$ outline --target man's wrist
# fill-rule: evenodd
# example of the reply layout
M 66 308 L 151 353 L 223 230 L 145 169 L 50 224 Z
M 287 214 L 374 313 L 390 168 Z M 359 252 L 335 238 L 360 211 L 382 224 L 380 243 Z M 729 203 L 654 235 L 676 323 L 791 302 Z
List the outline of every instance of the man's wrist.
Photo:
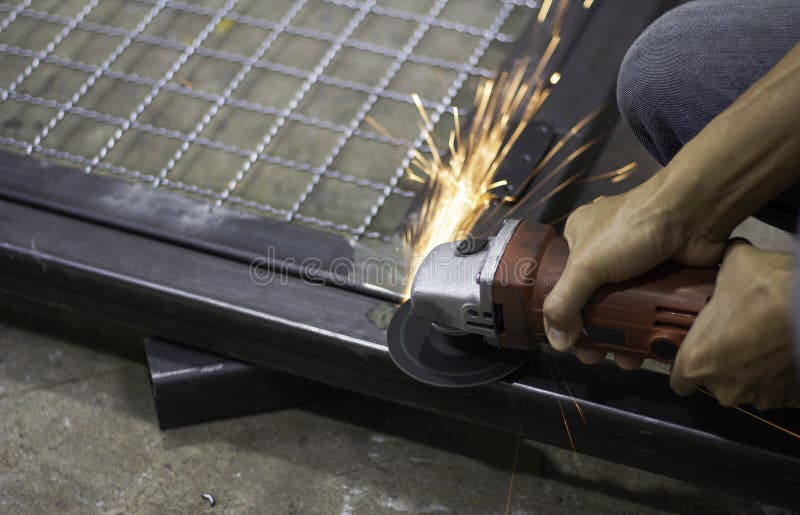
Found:
M 694 214 L 695 208 L 703 201 L 696 192 L 687 188 L 688 184 L 674 179 L 678 172 L 669 166 L 656 174 L 636 189 L 636 198 L 632 199 L 638 206 L 636 220 L 651 224 L 657 234 L 661 236 L 669 247 L 668 252 L 675 252 L 684 244 L 686 235 L 700 230 L 697 218 Z
M 733 229 L 755 209 L 749 201 L 748 190 L 747 163 L 729 155 L 725 156 L 717 154 L 723 146 L 718 140 L 724 137 L 724 131 L 717 130 L 711 131 L 706 130 L 686 145 L 666 167 L 654 176 L 654 197 L 661 199 L 665 219 L 670 228 L 679 232 L 685 240 L 713 243 L 722 242 L 728 239 Z M 716 120 L 711 123 L 719 125 L 720 120 Z

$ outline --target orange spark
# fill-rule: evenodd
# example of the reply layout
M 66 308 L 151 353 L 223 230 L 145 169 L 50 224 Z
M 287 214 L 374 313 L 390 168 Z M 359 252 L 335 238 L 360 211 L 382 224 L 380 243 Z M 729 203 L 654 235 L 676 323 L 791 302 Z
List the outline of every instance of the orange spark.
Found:
M 543 0 L 541 7 L 537 16 L 537 21 L 541 23 L 545 21 L 552 5 L 552 0 Z
M 558 372 L 561 382 L 566 390 L 568 395 L 572 401 L 583 422 L 586 423 L 586 419 L 582 410 L 579 404 L 572 394 L 570 389 L 559 369 L 558 368 Z
M 523 406 L 519 429 L 517 436 L 516 446 L 512 468 L 507 496 L 507 500 L 505 513 L 508 514 L 510 509 L 511 495 L 512 495 L 513 485 L 516 473 L 518 458 L 526 414 L 526 409 L 527 405 L 523 400 Z
M 800 434 L 796 433 L 773 422 L 759 416 L 738 406 L 731 406 L 738 411 L 747 415 L 755 419 L 796 439 L 800 439 Z M 697 390 L 715 399 L 717 398 L 709 391 L 703 388 L 700 388 Z
M 442 158 L 439 143 L 433 134 L 434 127 L 418 96 L 412 96 L 422 119 L 422 135 L 430 151 L 430 156 L 414 149 L 407 175 L 411 181 L 427 184 L 417 219 L 401 235 L 409 258 L 409 277 L 413 278 L 421 261 L 436 245 L 465 237 L 486 212 L 497 195 L 494 190 L 506 185 L 506 181 L 493 181 L 496 171 L 531 120 L 547 99 L 553 86 L 561 77 L 558 71 L 544 78 L 545 71 L 561 40 L 560 32 L 564 16 L 570 0 L 559 0 L 553 14 L 549 41 L 536 65 L 531 67 L 528 59 L 520 60 L 513 65 L 510 71 L 501 73 L 496 81 L 482 81 L 477 90 L 469 128 L 463 128 L 458 112 L 454 109 L 454 129 L 450 132 L 446 147 L 450 157 Z M 544 21 L 554 4 L 553 0 L 545 0 L 539 13 L 539 21 Z M 588 118 L 572 130 L 574 134 L 588 122 Z M 568 134 L 561 140 L 561 145 L 572 136 Z M 410 281 L 407 281 L 405 295 L 410 289 Z
M 418 96 L 413 96 L 423 123 L 423 136 L 431 152 L 429 156 L 414 150 L 411 167 L 406 173 L 410 180 L 427 184 L 418 221 L 403 234 L 403 240 L 412 257 L 410 277 L 414 276 L 420 260 L 438 244 L 465 237 L 495 198 L 494 190 L 505 185 L 506 181 L 494 181 L 495 173 L 523 131 L 546 99 L 550 90 L 539 77 L 530 78 L 528 60 L 521 60 L 512 67 L 511 71 L 502 73 L 496 81 L 483 81 L 476 92 L 474 113 L 469 127 L 464 133 L 458 112 L 454 111 L 455 125 L 448 138 L 449 157 L 442 158 L 430 119 Z
M 565 414 L 563 407 L 560 401 L 558 401 L 558 405 L 561 413 L 562 418 L 571 447 L 574 453 L 576 449 L 573 439 L 571 431 L 567 420 Z
M 636 162 L 631 162 L 617 169 L 590 177 L 581 181 L 581 183 L 599 181 L 599 180 L 610 179 L 610 183 L 617 183 L 628 178 L 639 164 Z M 600 196 L 592 201 L 593 202 L 600 200 L 604 196 Z

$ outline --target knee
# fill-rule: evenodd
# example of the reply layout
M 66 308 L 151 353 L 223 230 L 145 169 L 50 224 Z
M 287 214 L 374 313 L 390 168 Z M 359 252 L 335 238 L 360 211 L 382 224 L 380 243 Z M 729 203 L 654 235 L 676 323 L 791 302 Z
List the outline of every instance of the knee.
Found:
M 673 92 L 665 86 L 664 78 L 679 76 L 678 64 L 664 52 L 664 45 L 678 45 L 678 36 L 669 37 L 665 32 L 668 24 L 664 22 L 664 18 L 672 15 L 668 13 L 651 24 L 634 42 L 628 50 L 621 64 L 617 82 L 617 99 L 621 113 L 629 122 L 643 120 L 650 117 L 659 110 L 660 105 L 670 103 L 667 97 Z
M 662 164 L 666 164 L 686 140 L 691 138 L 698 131 L 696 127 L 708 122 L 700 119 L 702 115 L 695 104 L 701 92 L 707 89 L 700 82 L 704 80 L 701 70 L 705 65 L 700 48 L 703 44 L 696 31 L 698 24 L 702 25 L 704 17 L 708 18 L 708 10 L 701 5 L 705 1 L 700 1 L 681 6 L 666 13 L 649 26 L 630 47 L 623 60 L 617 81 L 617 100 L 621 114 L 636 135 L 645 146 Z

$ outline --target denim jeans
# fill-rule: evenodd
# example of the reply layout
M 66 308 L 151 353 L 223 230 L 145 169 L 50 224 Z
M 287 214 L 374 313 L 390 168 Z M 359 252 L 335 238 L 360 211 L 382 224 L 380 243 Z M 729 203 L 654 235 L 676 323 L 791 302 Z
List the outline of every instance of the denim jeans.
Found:
M 638 139 L 662 165 L 666 165 L 681 148 L 777 63 L 800 39 L 800 0 L 694 0 L 668 12 L 651 24 L 633 44 L 625 56 L 618 78 L 617 98 L 622 115 Z M 800 207 L 800 187 L 796 186 L 777 197 L 755 215 L 767 222 L 790 231 L 795 231 L 795 218 Z

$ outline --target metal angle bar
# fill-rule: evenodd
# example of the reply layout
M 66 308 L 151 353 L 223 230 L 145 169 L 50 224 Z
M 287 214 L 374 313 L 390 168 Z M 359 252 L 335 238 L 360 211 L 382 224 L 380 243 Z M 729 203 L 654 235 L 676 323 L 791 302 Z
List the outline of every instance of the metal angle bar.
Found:
M 214 118 L 219 111 L 227 102 L 245 78 L 252 70 L 255 63 L 262 58 L 289 23 L 303 7 L 308 0 L 296 0 L 267 38 L 263 41 L 225 88 L 222 93 L 200 120 L 192 131 L 181 144 L 172 157 L 162 169 L 153 183 L 154 187 L 159 186 L 188 150 L 197 137 Z
M 368 214 L 364 219 L 358 229 L 358 233 L 354 239 L 360 239 L 360 234 L 365 234 L 372 222 L 386 202 L 392 191 L 408 167 L 414 154 L 423 145 L 425 131 L 434 128 L 444 111 L 436 110 L 430 116 L 431 127 L 423 128 L 407 154 L 390 179 L 385 190 L 381 194 L 371 208 Z M 449 105 L 468 77 L 464 73 L 458 75 L 445 96 L 442 100 L 442 104 Z M 512 4 L 504 4 L 492 24 L 489 32 L 494 33 L 498 32 L 514 7 Z M 476 62 L 482 57 L 492 40 L 490 36 L 486 36 L 479 41 L 469 60 L 470 64 Z
M 378 83 L 378 89 L 383 90 L 396 75 L 406 61 L 408 57 L 431 26 L 423 22 L 419 24 L 402 49 L 400 55 L 392 63 Z M 342 135 L 323 161 L 323 168 L 328 169 L 349 140 L 355 130 L 361 123 L 369 111 L 377 101 L 377 95 L 370 95 L 359 108 L 349 125 L 350 131 Z M 297 200 L 291 207 L 287 220 L 292 221 L 321 180 L 321 176 L 316 176 L 306 187 Z M 435 19 L 446 5 L 448 0 L 437 0 L 429 10 L 428 17 Z
M 98 4 L 100 0 L 90 0 L 68 24 L 48 43 L 42 53 L 46 56 L 51 54 L 55 49 L 75 28 Z M 27 65 L 24 69 L 8 86 L 8 91 L 14 92 L 39 66 L 42 61 L 37 58 Z M 8 97 L 8 93 L 3 93 L 0 97 L 0 103 L 3 103 Z
M 391 311 L 392 305 L 367 296 L 328 287 L 310 286 L 295 278 L 259 285 L 251 282 L 244 264 L 8 202 L 0 202 L 0 218 L 8 222 L 0 226 L 0 289 L 8 299 L 71 307 L 71 312 L 121 322 L 127 326 L 244 361 L 253 362 L 395 402 L 493 427 L 503 431 L 569 448 L 559 408 L 563 406 L 570 423 L 576 451 L 790 508 L 800 508 L 800 455 L 797 440 L 738 411 L 722 407 L 702 394 L 682 399 L 670 392 L 665 376 L 649 371 L 621 372 L 613 366 L 588 367 L 573 358 L 542 353 L 513 378 L 464 391 L 430 387 L 406 377 L 390 362 L 383 332 L 365 316 L 376 309 Z M 766 417 L 794 431 L 800 423 L 797 411 L 771 413 Z M 191 278 L 184 274 L 187 267 L 195 271 Z M 76 246 L 73 239 L 79 235 L 83 245 Z M 103 253 L 85 251 L 98 248 L 107 249 Z M 580 422 L 579 409 L 587 423 Z
M 339 39 L 330 46 L 313 70 L 311 74 L 301 86 L 289 102 L 287 108 L 290 112 L 295 110 L 319 77 L 338 53 L 342 47 L 343 42 L 349 38 L 375 4 L 376 0 L 366 2 L 340 33 Z M 231 181 L 222 192 L 223 199 L 217 203 L 222 202 L 232 194 L 248 173 L 257 159 L 258 155 L 262 153 L 271 142 L 274 137 L 285 123 L 287 117 L 281 116 L 274 121 L 257 146 L 254 152 L 246 160 L 242 166 L 236 173 Z
M 261 60 L 252 65 L 256 68 L 271 71 L 303 80 L 307 79 L 310 72 L 291 66 Z M 142 33 L 132 35 L 134 41 L 180 52 L 186 50 L 188 44 Z M 370 94 L 374 91 L 374 87 L 339 78 L 322 75 L 317 79 L 322 83 L 343 89 Z M 132 34 L 127 30 L 91 22 L 84 21 L 78 24 L 78 28 L 107 36 L 125 38 Z M 246 64 L 246 57 L 223 51 L 202 47 L 197 47 L 195 54 L 229 63 Z M 21 14 L 28 18 L 49 23 L 67 25 L 71 19 L 48 13 L 26 9 Z M 71 59 L 52 56 L 43 56 L 38 52 L 22 48 L 16 55 L 33 58 L 62 59 L 58 62 L 68 67 Z M 386 90 L 381 93 L 382 97 L 409 104 L 413 104 L 412 96 L 391 90 Z M 437 103 L 427 99 L 421 99 L 426 108 L 432 109 L 440 107 Z M 140 82 L 151 81 L 155 83 L 152 79 L 128 73 L 125 77 L 131 77 Z M 83 63 L 87 68 L 87 73 L 92 73 L 97 67 Z M 11 9 L 7 4 L 0 4 L 0 11 Z M 0 47 L 8 49 L 19 48 L 2 44 Z M 108 70 L 106 76 L 117 73 L 125 73 Z M 151 4 L 148 0 L 134 0 Z M 174 85 L 168 84 L 165 89 Z

